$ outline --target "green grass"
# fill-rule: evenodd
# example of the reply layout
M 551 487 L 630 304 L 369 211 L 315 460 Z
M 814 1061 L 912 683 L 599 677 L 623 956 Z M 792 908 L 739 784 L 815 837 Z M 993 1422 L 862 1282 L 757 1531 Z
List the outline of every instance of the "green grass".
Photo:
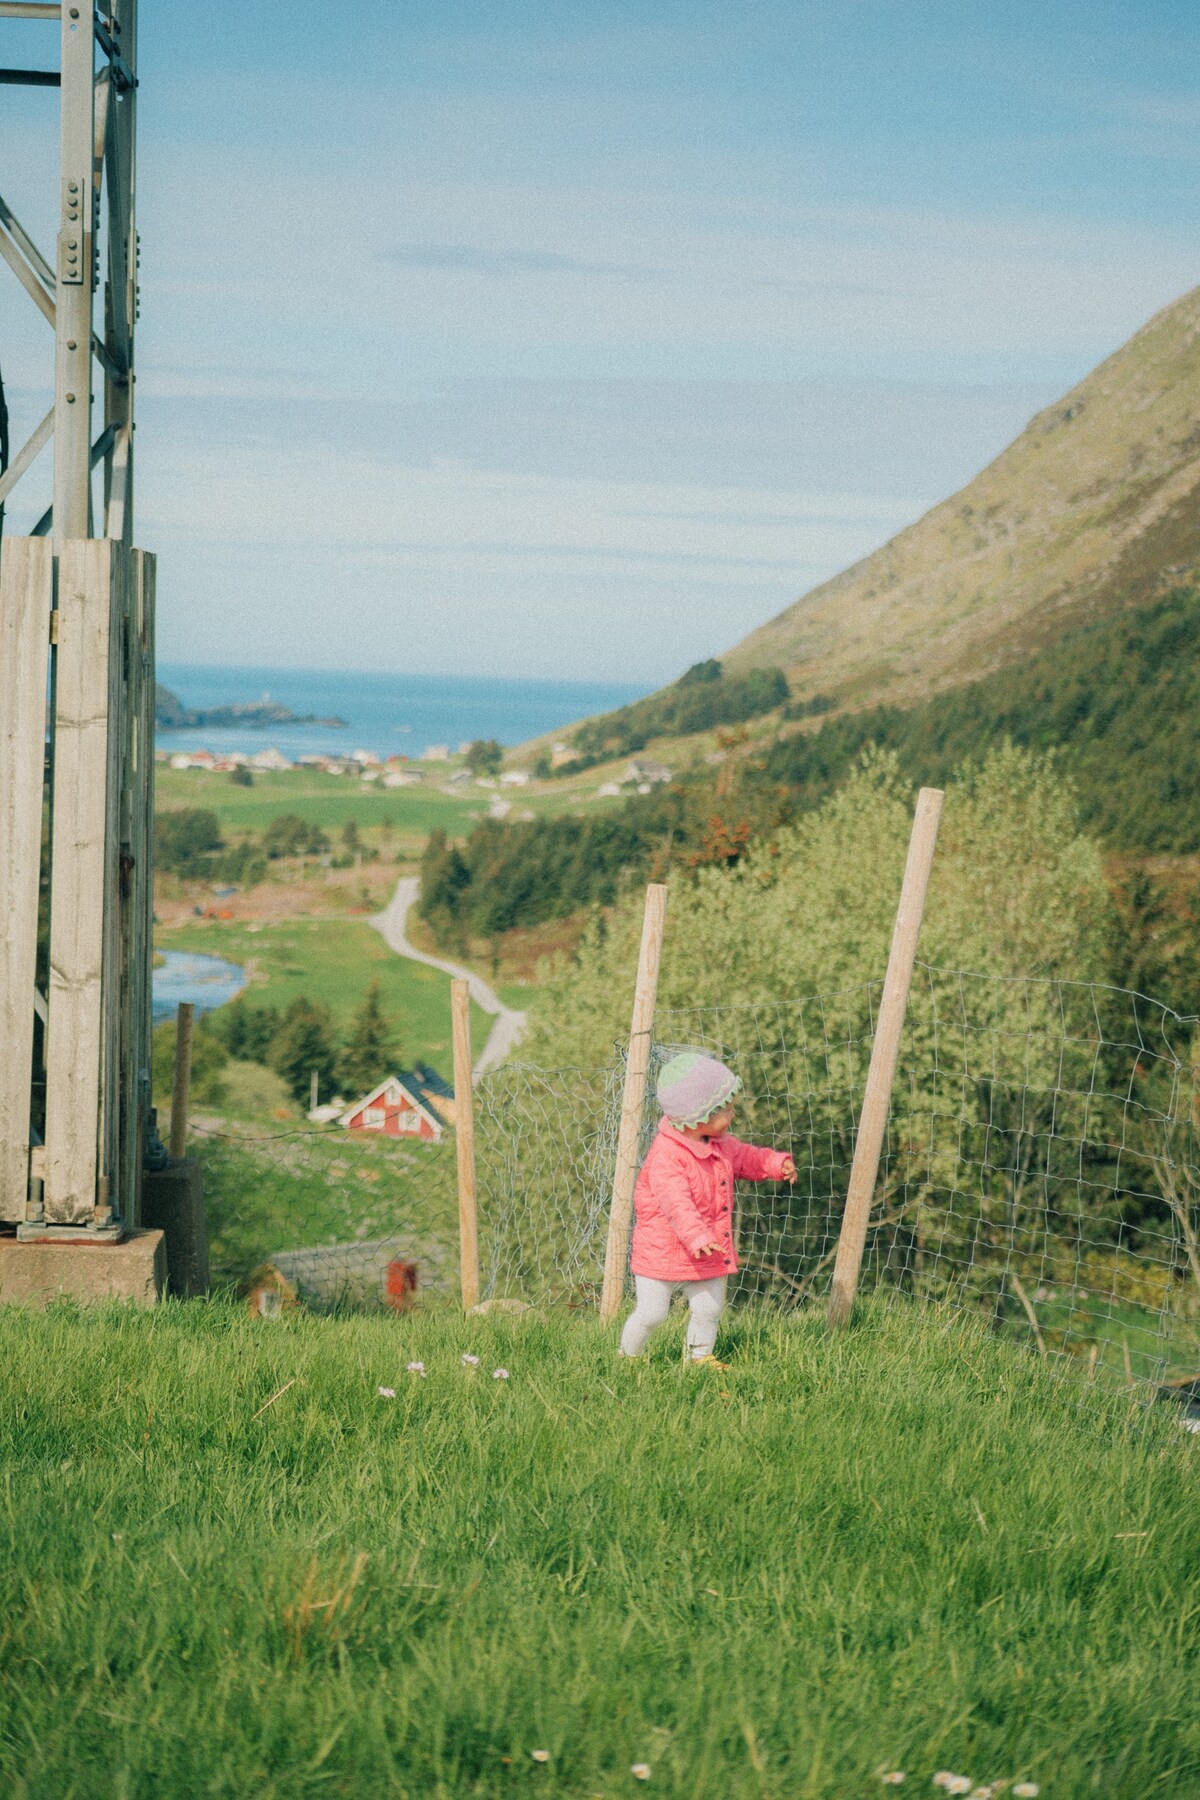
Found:
M 156 808 L 160 812 L 189 806 L 207 808 L 217 814 L 223 833 L 261 832 L 281 814 L 293 813 L 333 834 L 351 819 L 360 827 L 379 827 L 386 821 L 399 839 L 424 838 L 435 826 L 460 835 L 468 831 L 472 815 L 486 810 L 478 796 L 469 799 L 432 789 L 382 789 L 377 782 L 363 786 L 355 779 L 306 770 L 256 773 L 252 788 L 235 787 L 227 776 L 196 770 L 177 771 L 161 765 L 155 770 Z
M 255 966 L 247 1000 L 284 1006 L 301 994 L 328 1006 L 339 1026 L 345 1026 L 372 979 L 379 979 L 384 1009 L 396 1024 L 403 1058 L 423 1057 L 449 1079 L 452 1073 L 450 1022 L 450 976 L 396 955 L 365 919 L 297 918 L 275 923 L 264 921 L 254 930 L 245 922 L 215 920 L 158 930 L 158 948 L 196 951 Z M 471 1006 L 472 1048 L 477 1056 L 490 1033 L 492 1018 Z
M 741 1315 L 725 1334 L 730 1373 L 682 1369 L 676 1336 L 643 1367 L 614 1367 L 612 1333 L 579 1317 L 469 1322 L 447 1311 L 404 1318 L 258 1321 L 222 1305 L 193 1303 L 146 1314 L 0 1311 L 0 1581 L 0 1787 L 15 1800 L 215 1796 L 627 1796 L 641 1791 L 629 1765 L 652 1765 L 648 1792 L 696 1800 L 838 1800 L 881 1794 L 879 1771 L 900 1768 L 920 1795 L 937 1769 L 1040 1783 L 1046 1800 L 1200 1792 L 1200 1715 L 1195 1704 L 1200 1611 L 1200 1514 L 1195 1450 L 1164 1407 L 1144 1412 L 1122 1395 L 1053 1380 L 1035 1360 L 959 1323 L 882 1307 L 833 1341 L 811 1320 Z
M 395 844 L 419 845 L 435 827 L 443 829 L 452 837 L 464 837 L 494 797 L 510 801 L 514 811 L 530 810 L 539 815 L 620 804 L 595 800 L 594 788 L 603 777 L 595 773 L 582 783 L 553 782 L 543 788 L 483 790 L 471 788 L 467 794 L 442 792 L 428 774 L 425 788 L 384 789 L 377 783 L 363 785 L 356 779 L 303 770 L 256 773 L 250 789 L 233 785 L 228 775 L 158 766 L 155 773 L 156 807 L 159 813 L 191 806 L 214 811 L 225 834 L 261 833 L 278 815 L 293 813 L 333 835 L 350 819 L 361 829 L 387 826 Z

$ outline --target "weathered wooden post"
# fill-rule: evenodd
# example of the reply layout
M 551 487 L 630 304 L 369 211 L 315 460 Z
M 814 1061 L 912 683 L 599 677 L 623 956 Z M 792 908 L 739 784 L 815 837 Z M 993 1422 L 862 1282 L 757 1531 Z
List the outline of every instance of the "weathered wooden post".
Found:
M 479 1281 L 476 1172 L 474 1142 L 473 1079 L 470 1037 L 469 982 L 455 978 L 451 986 L 455 1109 L 455 1135 L 459 1214 L 460 1282 L 463 1309 L 468 1310 L 479 1302 Z
M 633 1210 L 633 1202 L 650 1058 L 651 1041 L 665 922 L 667 887 L 661 883 L 647 886 L 639 960 L 631 1022 L 599 1317 L 607 1321 L 615 1316 L 624 1295 Z
M 826 1322 L 832 1329 L 847 1322 L 855 1298 L 886 1126 L 912 974 L 944 796 L 940 790 L 922 789 L 919 793 L 858 1128 L 845 1209 L 835 1264 Z
M 175 1054 L 174 1059 L 169 1153 L 173 1160 L 181 1160 L 186 1154 L 194 1025 L 194 1004 L 189 1002 L 179 1002 L 177 1009 Z

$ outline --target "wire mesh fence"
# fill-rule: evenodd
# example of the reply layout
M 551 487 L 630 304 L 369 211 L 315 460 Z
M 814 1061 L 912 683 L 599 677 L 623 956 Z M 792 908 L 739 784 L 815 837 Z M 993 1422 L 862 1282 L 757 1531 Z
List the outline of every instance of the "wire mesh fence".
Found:
M 434 1142 L 370 1131 L 307 1126 L 272 1131 L 204 1115 L 193 1123 L 196 1151 L 204 1165 L 212 1270 L 218 1282 L 244 1286 L 265 1263 L 279 1270 L 311 1305 L 386 1305 L 387 1269 L 394 1261 L 417 1264 L 420 1290 L 451 1294 L 458 1286 L 458 1228 L 455 1144 L 451 1132 Z M 543 1303 L 594 1304 L 598 1292 L 620 1100 L 621 1064 L 616 1058 L 607 1068 L 548 1071 L 512 1063 L 484 1076 L 474 1088 L 481 1295 Z
M 912 988 L 860 1286 L 973 1309 L 997 1330 L 1135 1382 L 1193 1375 L 1200 1364 L 1200 1169 L 1197 1023 L 1137 995 L 1097 985 L 964 974 L 918 964 Z M 453 1134 L 434 1144 L 333 1128 L 297 1128 L 268 1134 L 207 1117 L 196 1124 L 206 1175 L 214 1270 L 227 1281 L 245 1280 L 256 1265 L 273 1260 L 313 1303 L 381 1304 L 390 1262 L 417 1263 L 423 1290 L 457 1291 L 457 1204 Z M 650 1075 L 680 1046 L 719 1054 L 743 1079 L 737 1134 L 793 1154 L 796 1184 L 738 1184 L 737 1243 L 740 1266 L 729 1300 L 791 1309 L 824 1301 L 829 1285 L 882 988 L 875 982 L 837 993 L 716 1007 L 658 1009 Z M 553 1070 L 508 1064 L 481 1079 L 474 1094 L 482 1295 L 589 1306 L 599 1295 L 625 1068 L 620 1050 L 604 1068 Z M 658 1123 L 651 1099 L 643 1119 L 643 1150 Z
M 918 964 L 914 978 L 860 1284 L 975 1308 L 1000 1330 L 1030 1338 L 1041 1352 L 1071 1355 L 1113 1367 L 1124 1377 L 1160 1380 L 1168 1370 L 1194 1370 L 1198 1347 L 1200 1185 L 1195 1022 L 1131 993 L 1090 984 L 963 974 Z M 836 995 L 805 996 L 782 1004 L 659 1010 L 658 1059 L 685 1043 L 717 1053 L 743 1076 L 739 1135 L 791 1151 L 798 1169 L 795 1186 L 740 1185 L 735 1300 L 768 1297 L 788 1309 L 825 1297 L 830 1281 L 881 990 L 874 982 Z

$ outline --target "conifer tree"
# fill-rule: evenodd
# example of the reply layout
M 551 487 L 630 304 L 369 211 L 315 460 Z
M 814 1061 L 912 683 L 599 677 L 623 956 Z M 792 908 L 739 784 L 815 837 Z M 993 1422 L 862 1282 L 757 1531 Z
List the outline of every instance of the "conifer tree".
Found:
M 305 1102 L 310 1098 L 312 1073 L 317 1072 L 319 1096 L 331 1097 L 337 1056 L 328 1011 L 300 995 L 286 1008 L 280 1029 L 271 1045 L 270 1064 L 283 1079 L 298 1102 Z
M 371 981 L 355 1014 L 337 1061 L 337 1076 L 342 1089 L 351 1096 L 365 1093 L 392 1072 L 397 1050 L 394 1027 L 382 1009 L 380 985 L 377 978 Z

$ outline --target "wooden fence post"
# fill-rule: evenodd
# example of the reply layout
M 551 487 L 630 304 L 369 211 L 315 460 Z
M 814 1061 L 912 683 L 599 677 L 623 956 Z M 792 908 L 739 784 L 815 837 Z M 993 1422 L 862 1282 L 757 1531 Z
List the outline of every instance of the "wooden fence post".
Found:
M 600 1308 L 601 1320 L 612 1320 L 620 1307 L 624 1293 L 633 1211 L 633 1202 L 650 1057 L 651 1041 L 665 921 L 667 887 L 661 883 L 647 886 L 643 928 L 631 1022 Z
M 462 1304 L 465 1312 L 479 1301 L 476 1171 L 475 1166 L 472 1059 L 470 1041 L 469 982 L 454 978 L 451 986 L 455 1105 L 455 1132 L 459 1211 L 460 1279 Z
M 887 1121 L 919 932 L 922 921 L 944 794 L 940 790 L 920 789 L 860 1116 L 826 1322 L 831 1329 L 847 1322 L 856 1295 L 867 1230 Z
M 181 1160 L 186 1154 L 194 1020 L 194 1004 L 180 1001 L 177 1010 L 177 1021 L 169 1151 L 172 1159 Z

